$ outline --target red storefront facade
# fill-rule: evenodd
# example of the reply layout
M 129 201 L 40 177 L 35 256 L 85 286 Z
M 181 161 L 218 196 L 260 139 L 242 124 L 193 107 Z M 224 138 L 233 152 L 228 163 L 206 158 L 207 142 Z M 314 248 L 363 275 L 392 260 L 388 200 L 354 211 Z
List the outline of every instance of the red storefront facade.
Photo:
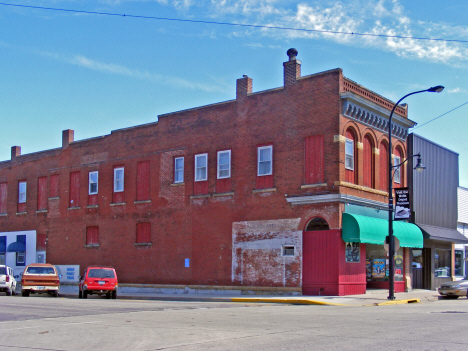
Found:
M 379 210 L 384 209 L 388 194 L 385 190 L 386 174 L 386 125 L 392 102 L 344 77 L 341 68 L 301 77 L 301 63 L 290 49 L 288 61 L 284 63 L 284 87 L 253 93 L 251 78 L 245 76 L 237 81 L 236 99 L 160 116 L 157 122 L 114 131 L 108 135 L 75 142 L 73 130 L 63 131 L 63 147 L 22 156 L 20 147 L 12 147 L 12 160 L 0 162 L 0 225 L 4 233 L 22 230 L 35 230 L 38 236 L 45 239 L 46 261 L 54 264 L 109 265 L 116 267 L 121 283 L 149 284 L 278 287 L 302 289 L 305 294 L 344 295 L 364 293 L 368 284 L 366 277 L 366 243 L 359 243 L 359 262 L 345 262 L 346 244 L 341 237 L 342 215 L 348 204 Z M 414 124 L 407 117 L 407 110 L 399 107 L 395 112 L 394 155 L 405 157 L 407 129 Z M 395 187 L 405 186 L 405 170 Z M 26 192 L 19 194 L 19 182 L 25 183 Z

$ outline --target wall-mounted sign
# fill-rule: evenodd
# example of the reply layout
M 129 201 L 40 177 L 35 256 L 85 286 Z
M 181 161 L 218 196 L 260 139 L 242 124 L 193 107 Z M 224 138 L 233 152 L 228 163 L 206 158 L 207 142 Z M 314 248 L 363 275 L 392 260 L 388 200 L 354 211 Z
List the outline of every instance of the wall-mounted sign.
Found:
M 394 219 L 397 220 L 404 220 L 409 219 L 411 215 L 410 202 L 409 188 L 396 188 L 395 191 L 396 202 L 395 205 L 395 212 Z

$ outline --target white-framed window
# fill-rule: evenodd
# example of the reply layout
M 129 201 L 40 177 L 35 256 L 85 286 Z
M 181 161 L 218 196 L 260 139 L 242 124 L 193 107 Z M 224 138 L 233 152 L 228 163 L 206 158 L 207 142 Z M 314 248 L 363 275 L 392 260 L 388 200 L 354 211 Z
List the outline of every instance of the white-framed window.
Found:
M 114 168 L 114 192 L 123 192 L 124 190 L 124 168 L 122 167 L 118 167 L 120 168 Z
M 18 201 L 20 203 L 25 203 L 26 201 L 26 191 L 27 185 L 26 181 L 20 181 L 18 184 L 18 188 L 19 192 Z
M 398 165 L 400 165 L 401 161 L 399 160 L 401 160 L 399 156 L 394 156 L 394 162 L 393 160 L 394 170 L 394 182 L 400 184 L 401 182 L 401 176 L 400 167 L 395 167 Z
M 270 146 L 266 146 L 258 147 L 258 156 L 257 175 L 260 176 L 272 175 L 272 159 L 273 145 L 268 145 Z
M 354 170 L 354 141 L 350 139 L 346 139 L 345 144 L 345 168 L 349 170 Z
M 184 157 L 176 157 L 174 160 L 174 183 L 183 183 L 184 181 Z
M 291 245 L 284 245 L 282 248 L 282 256 L 288 257 L 295 256 L 295 246 Z
M 98 193 L 98 171 L 92 171 L 94 172 L 89 172 L 89 195 L 99 194 Z
M 208 154 L 204 153 L 206 154 L 203 154 L 195 155 L 195 181 L 206 181 L 207 179 L 207 172 Z
M 218 151 L 217 156 L 217 177 L 218 179 L 229 178 L 231 177 L 231 150 L 226 150 L 222 151 Z
M 19 265 L 23 266 L 25 263 L 25 252 L 17 252 L 16 259 L 16 264 Z

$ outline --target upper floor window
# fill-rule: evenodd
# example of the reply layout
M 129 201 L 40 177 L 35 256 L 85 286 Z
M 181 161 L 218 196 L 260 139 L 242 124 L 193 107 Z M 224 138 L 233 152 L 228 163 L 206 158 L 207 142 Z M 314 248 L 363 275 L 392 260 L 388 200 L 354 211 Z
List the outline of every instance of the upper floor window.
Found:
M 94 172 L 89 172 L 89 195 L 99 194 L 98 193 L 98 171 L 92 171 Z
M 225 151 L 219 151 L 217 154 L 218 161 L 217 172 L 217 178 L 219 179 L 226 178 L 230 178 L 231 176 L 231 150 L 227 150 Z
M 272 157 L 273 145 L 268 145 L 270 146 L 266 146 L 258 147 L 258 156 L 257 175 L 259 176 L 272 175 Z
M 18 184 L 19 193 L 18 200 L 19 203 L 25 203 L 26 201 L 26 188 L 27 184 L 26 181 L 20 181 Z
M 184 157 L 176 157 L 174 160 L 174 183 L 183 183 L 184 181 Z
M 394 168 L 394 182 L 400 184 L 401 182 L 401 172 L 400 167 L 395 167 L 399 165 L 400 165 L 401 161 L 400 156 L 395 155 L 394 158 L 393 162 Z
M 350 139 L 346 139 L 345 144 L 345 168 L 350 170 L 354 170 L 354 141 Z
M 114 168 L 114 192 L 123 192 L 124 190 L 124 167 Z
M 206 181 L 207 179 L 207 162 L 208 162 L 207 158 L 208 154 L 204 153 L 206 154 L 203 154 L 195 155 L 195 181 Z

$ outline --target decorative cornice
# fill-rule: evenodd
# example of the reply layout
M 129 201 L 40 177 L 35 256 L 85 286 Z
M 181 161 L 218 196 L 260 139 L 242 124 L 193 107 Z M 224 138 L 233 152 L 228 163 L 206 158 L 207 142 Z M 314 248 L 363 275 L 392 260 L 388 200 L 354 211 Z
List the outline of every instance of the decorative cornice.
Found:
M 343 110 L 342 115 L 359 123 L 373 128 L 388 134 L 389 116 L 391 112 L 372 102 L 367 100 L 360 96 L 358 96 L 351 92 L 348 92 L 341 94 Z M 392 136 L 403 141 L 405 141 L 408 135 L 408 129 L 416 124 L 412 121 L 396 114 L 394 114 L 392 120 Z

